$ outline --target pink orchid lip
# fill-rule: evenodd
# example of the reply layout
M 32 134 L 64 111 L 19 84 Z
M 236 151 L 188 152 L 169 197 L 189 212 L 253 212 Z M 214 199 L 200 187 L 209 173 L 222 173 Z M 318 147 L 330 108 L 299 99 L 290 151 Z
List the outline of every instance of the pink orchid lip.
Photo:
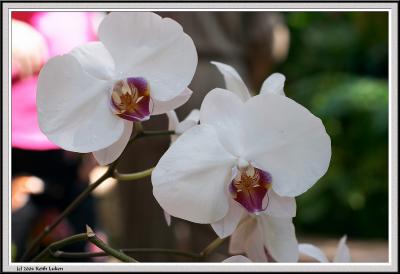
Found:
M 266 210 L 266 208 L 263 208 L 263 199 L 267 194 L 272 185 L 272 179 L 271 175 L 267 172 L 250 165 L 244 168 L 238 169 L 238 173 L 229 185 L 229 191 L 233 199 L 240 204 L 250 213 L 257 213 Z
M 135 122 L 148 120 L 150 118 L 152 102 L 150 95 L 150 90 L 149 85 L 146 79 L 142 77 L 130 77 L 123 80 L 119 80 L 114 84 L 111 97 L 111 108 L 114 114 L 124 119 Z

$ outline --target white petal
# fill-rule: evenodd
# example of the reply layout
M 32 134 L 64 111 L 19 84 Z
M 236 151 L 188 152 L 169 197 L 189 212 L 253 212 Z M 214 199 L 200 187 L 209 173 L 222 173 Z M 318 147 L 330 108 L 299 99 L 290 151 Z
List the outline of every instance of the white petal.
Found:
M 240 255 L 235 255 L 237 256 L 232 256 L 228 258 L 221 262 L 226 263 L 248 263 L 252 262 L 251 260 L 244 256 Z
M 339 242 L 335 256 L 333 260 L 333 262 L 342 263 L 346 263 L 351 261 L 350 251 L 346 243 L 347 237 L 346 235 L 342 237 Z
M 171 215 L 169 215 L 165 210 L 164 212 L 164 217 L 168 226 L 172 225 L 171 224 Z
M 93 152 L 93 154 L 95 158 L 100 165 L 107 165 L 113 162 L 121 155 L 125 148 L 129 140 L 132 133 L 133 125 L 133 123 L 129 121 L 124 121 L 124 130 L 122 136 L 113 144 L 103 149 Z
M 313 258 L 320 262 L 326 263 L 329 262 L 326 256 L 323 251 L 319 248 L 311 244 L 299 244 L 298 248 L 300 253 L 301 253 L 308 256 Z
M 173 110 L 171 110 L 166 113 L 168 120 L 168 130 L 170 131 L 175 130 L 178 124 L 179 124 L 179 120 L 175 111 Z
M 226 89 L 233 92 L 237 95 L 243 100 L 241 101 L 247 101 L 251 96 L 251 95 L 245 84 L 238 73 L 237 72 L 234 68 L 226 64 L 221 63 L 219 62 L 211 61 L 211 63 L 215 65 L 222 74 L 223 74 L 226 86 Z
M 110 54 L 105 47 L 101 42 L 95 41 L 97 42 L 90 42 L 75 48 L 69 53 L 76 58 L 81 65 L 84 70 L 89 74 L 97 78 L 104 80 L 110 80 L 114 78 L 115 70 L 115 65 L 113 60 Z
M 235 158 L 226 151 L 220 143 L 214 129 L 206 124 L 194 127 L 187 131 L 178 138 L 161 158 L 157 165 L 152 173 L 153 193 L 156 199 L 164 210 L 166 210 L 170 215 L 198 223 L 210 223 L 215 222 L 225 216 L 228 210 L 228 198 L 225 193 L 227 184 L 230 178 L 231 169 Z
M 244 253 L 245 251 L 245 244 L 248 236 L 256 230 L 256 221 L 255 219 L 248 216 L 245 216 L 237 228 L 231 236 L 230 238 L 229 249 L 229 253 L 236 254 Z
M 328 170 L 331 154 L 331 148 L 330 139 L 320 119 L 315 116 L 302 106 L 294 101 L 284 96 L 265 94 L 252 97 L 245 104 L 243 131 L 246 133 L 243 143 L 246 150 L 244 154 L 246 159 L 254 161 L 261 169 L 270 173 L 272 177 L 272 189 L 281 196 L 288 196 L 293 197 L 301 194 L 310 188 Z
M 154 106 L 151 115 L 157 115 L 166 113 L 171 110 L 173 110 L 179 107 L 187 102 L 191 96 L 193 92 L 188 88 L 185 88 L 181 93 L 172 99 L 168 101 L 159 101 L 153 98 L 153 102 Z
M 109 106 L 109 95 L 108 91 L 111 87 L 107 81 L 100 80 L 86 73 L 78 62 L 71 54 L 52 58 L 42 69 L 40 73 L 38 83 L 37 104 L 39 125 L 41 129 L 50 140 L 64 149 L 77 152 L 91 152 L 99 150 L 109 146 L 120 138 L 124 129 L 124 121 L 112 113 Z
M 200 117 L 200 111 L 197 109 L 193 109 L 185 119 L 179 123 L 175 129 L 175 131 L 179 134 L 181 134 L 199 123 Z
M 229 210 L 227 214 L 220 220 L 211 224 L 212 227 L 216 233 L 220 238 L 224 238 L 231 235 L 235 230 L 238 224 L 241 219 L 244 212 L 244 211 L 241 206 L 232 199 L 229 199 Z
M 208 124 L 213 126 L 217 130 L 219 139 L 226 149 L 239 158 L 243 153 L 242 140 L 242 135 L 245 133 L 241 130 L 242 126 L 244 104 L 238 96 L 227 90 L 216 88 L 209 92 L 203 100 L 200 111 L 200 118 L 201 124 Z
M 275 74 L 270 75 L 264 82 L 261 88 L 260 93 L 261 94 L 274 94 L 281 95 L 285 96 L 284 89 L 285 76 L 283 74 L 277 73 L 273 73 Z
M 288 218 L 295 217 L 296 215 L 296 203 L 295 198 L 291 197 L 282 197 L 277 194 L 273 189 L 270 189 L 265 197 L 263 201 L 263 205 L 264 209 L 266 206 L 266 210 L 263 213 L 270 216 L 277 217 L 283 217 Z
M 176 22 L 169 18 L 162 18 L 156 14 L 151 12 L 112 12 L 104 18 L 99 27 L 99 37 L 114 58 L 117 72 L 123 78 L 130 76 L 143 77 L 149 81 L 152 98 L 162 101 L 167 101 L 177 96 L 188 86 L 192 79 L 197 65 L 197 54 L 195 46 L 191 38 L 183 32 L 182 27 Z
M 298 246 L 297 240 L 295 234 L 295 229 L 291 218 L 277 218 L 269 216 L 260 215 L 258 219 L 258 224 L 260 225 L 260 229 L 262 229 L 264 243 L 267 249 L 273 258 L 278 262 L 297 262 L 299 257 Z
M 268 259 L 266 254 L 263 240 L 263 236 L 259 228 L 256 227 L 247 237 L 245 245 L 245 252 L 248 257 L 254 262 L 268 262 Z

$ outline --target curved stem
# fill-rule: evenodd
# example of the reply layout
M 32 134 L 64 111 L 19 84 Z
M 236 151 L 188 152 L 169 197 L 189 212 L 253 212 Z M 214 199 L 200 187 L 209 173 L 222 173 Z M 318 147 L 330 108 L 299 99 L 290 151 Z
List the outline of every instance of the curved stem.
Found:
M 67 245 L 73 244 L 73 243 L 87 240 L 91 242 L 98 247 L 103 250 L 105 255 L 114 257 L 124 262 L 137 262 L 136 260 L 129 256 L 109 246 L 98 238 L 93 232 L 90 228 L 89 228 L 87 233 L 83 233 L 74 235 L 53 243 L 51 244 L 32 260 L 34 262 L 40 261 L 50 255 L 54 257 L 59 257 L 63 252 L 58 250 Z
M 108 178 L 114 176 L 114 171 L 117 165 L 120 161 L 123 154 L 123 152 L 109 167 L 106 173 L 102 176 L 95 182 L 89 185 L 68 207 L 59 215 L 55 221 L 44 229 L 32 242 L 27 249 L 23 254 L 20 261 L 24 261 L 28 259 L 33 251 L 34 252 L 39 245 L 42 240 L 66 217 L 78 206 L 79 206 L 84 199 L 98 186 L 104 181 Z M 127 146 L 131 144 L 135 140 L 142 137 L 151 136 L 155 136 L 170 135 L 176 133 L 173 131 L 143 131 L 142 125 L 139 123 L 135 123 L 136 133 L 131 139 L 128 143 Z M 143 171 L 143 174 L 138 175 L 140 172 L 135 175 L 131 174 L 120 174 L 120 180 L 133 180 L 145 177 L 151 175 L 151 170 L 146 170 L 148 171 Z M 137 178 L 134 176 L 140 176 Z
M 134 173 L 124 174 L 120 173 L 116 170 L 114 170 L 114 178 L 120 181 L 125 181 L 136 180 L 150 176 L 154 168 L 153 166 L 152 168 L 142 171 Z
M 21 258 L 21 262 L 22 261 L 26 260 L 30 255 L 38 246 L 43 239 L 67 216 L 75 209 L 80 205 L 82 201 L 88 197 L 91 192 L 105 180 L 111 176 L 114 168 L 110 166 L 106 172 L 97 180 L 91 184 L 70 204 L 68 206 L 56 219 L 51 225 L 46 226 L 44 230 L 36 237 L 25 252 Z
M 217 238 L 212 242 L 205 248 L 200 253 L 201 256 L 203 260 L 204 260 L 224 242 L 228 237 L 224 237 L 226 238 Z
M 123 262 L 139 262 L 137 261 L 131 257 L 111 247 L 105 243 L 95 235 L 94 234 L 89 236 L 89 241 L 101 249 L 109 255 L 110 255 L 118 259 Z
M 36 262 L 40 261 L 48 255 L 51 254 L 51 250 L 54 249 L 58 249 L 70 244 L 81 241 L 87 240 L 88 237 L 86 233 L 82 233 L 80 234 L 74 235 L 66 238 L 62 240 L 55 242 L 51 244 L 39 254 L 34 258 L 33 258 L 32 262 Z
M 181 256 L 188 257 L 196 259 L 200 259 L 202 255 L 195 253 L 182 251 L 173 249 L 155 248 L 132 248 L 130 249 L 120 249 L 125 253 L 155 253 L 168 254 Z
M 134 248 L 128 249 L 130 248 L 126 249 L 119 249 L 120 252 L 127 253 L 153 253 L 168 254 L 186 257 L 193 258 L 197 260 L 201 258 L 200 254 L 194 253 L 181 251 L 172 249 L 152 248 Z M 97 257 L 108 256 L 110 255 L 105 252 L 68 252 L 58 251 L 51 255 L 55 256 L 53 257 L 62 258 L 86 258 Z
M 36 250 L 42 240 L 66 217 L 78 206 L 82 203 L 83 200 L 87 198 L 93 190 L 97 187 L 104 181 L 108 178 L 114 176 L 114 171 L 117 165 L 121 160 L 123 152 L 113 163 L 111 163 L 109 167 L 105 173 L 100 178 L 90 185 L 70 204 L 68 206 L 57 218 L 51 225 L 45 227 L 45 228 L 32 242 L 27 249 L 23 254 L 20 261 L 24 261 L 28 259 L 32 252 Z M 137 138 L 141 135 L 142 131 L 141 128 L 141 124 L 134 124 L 139 129 L 129 142 L 128 144 L 133 142 Z

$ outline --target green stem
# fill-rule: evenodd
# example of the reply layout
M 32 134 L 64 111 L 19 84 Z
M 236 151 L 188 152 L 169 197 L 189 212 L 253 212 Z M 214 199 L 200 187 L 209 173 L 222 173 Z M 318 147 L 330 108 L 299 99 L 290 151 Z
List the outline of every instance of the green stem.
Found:
M 175 134 L 175 131 L 171 131 L 157 130 L 154 130 L 150 131 L 145 131 L 141 132 L 140 137 L 144 137 L 157 136 L 162 136 L 171 135 Z
M 127 253 L 155 253 L 175 255 L 197 259 L 197 260 L 201 258 L 200 254 L 194 253 L 181 251 L 172 249 L 152 248 L 135 248 L 131 249 L 119 249 L 120 252 Z M 85 258 L 98 257 L 107 256 L 109 255 L 105 252 L 68 252 L 58 251 L 53 254 L 54 257 L 63 258 Z
M 181 251 L 173 249 L 153 248 L 132 248 L 130 249 L 120 249 L 125 253 L 153 253 L 168 254 L 181 256 L 188 257 L 196 259 L 199 259 L 201 256 L 199 254 L 190 252 Z
M 212 242 L 205 248 L 201 252 L 200 254 L 203 260 L 204 260 L 214 251 L 229 237 L 224 237 L 226 238 L 217 238 Z
M 112 175 L 114 167 L 110 166 L 104 174 L 97 180 L 93 183 L 89 185 L 61 214 L 53 222 L 53 223 L 45 227 L 45 228 L 32 242 L 21 258 L 21 261 L 25 261 L 30 255 L 39 245 L 42 240 L 67 216 L 82 203 L 82 201 L 88 197 L 93 190 L 101 184 L 101 183 Z
M 82 201 L 98 186 L 104 181 L 108 178 L 114 176 L 114 171 L 117 165 L 120 161 L 122 157 L 123 152 L 109 167 L 106 173 L 95 182 L 89 185 L 68 207 L 59 215 L 55 221 L 44 229 L 31 243 L 20 259 L 20 261 L 26 261 L 30 257 L 31 253 L 35 251 L 41 242 L 59 223 L 81 204 Z M 170 135 L 176 133 L 173 131 L 143 131 L 142 125 L 140 123 L 136 123 L 135 125 L 136 133 L 127 144 L 128 147 L 135 139 L 148 136 L 153 136 Z M 145 177 L 151 174 L 151 170 L 145 170 L 142 174 L 136 173 L 135 175 L 131 174 L 121 174 L 120 180 L 133 180 Z M 134 179 L 131 179 L 133 175 Z M 146 173 L 150 172 L 149 174 Z
M 49 255 L 51 255 L 54 257 L 60 257 L 64 252 L 58 250 L 66 246 L 72 244 L 76 242 L 85 241 L 89 241 L 104 251 L 104 255 L 115 257 L 121 261 L 126 262 L 137 262 L 136 260 L 120 251 L 117 250 L 109 246 L 96 236 L 90 228 L 88 228 L 88 232 L 74 235 L 53 243 L 46 247 L 40 254 L 35 257 L 32 261 L 35 262 L 41 261 Z M 78 259 L 79 257 L 74 256 Z
M 121 161 L 123 153 L 112 163 L 110 165 L 105 173 L 97 180 L 93 183 L 89 185 L 67 208 L 63 211 L 51 225 L 45 227 L 45 229 L 35 238 L 21 257 L 20 261 L 26 261 L 34 250 L 38 247 L 42 240 L 66 217 L 78 206 L 82 203 L 82 201 L 88 197 L 92 191 L 108 178 L 114 176 L 114 171 L 118 163 Z M 128 144 L 132 143 L 135 139 L 139 137 L 142 133 L 140 124 L 134 125 L 139 129 L 135 135 L 131 139 Z
M 134 173 L 124 174 L 120 173 L 116 170 L 114 170 L 114 178 L 115 178 L 120 181 L 128 181 L 141 179 L 146 177 L 150 176 L 154 168 L 155 167 L 146 170 Z
M 39 254 L 34 258 L 33 258 L 32 262 L 36 262 L 40 261 L 50 254 L 52 249 L 59 249 L 65 246 L 76 242 L 88 240 L 88 237 L 86 233 L 82 233 L 80 234 L 74 235 L 53 243 L 48 246 Z
M 137 262 L 136 260 L 129 256 L 111 247 L 105 243 L 95 235 L 93 234 L 91 235 L 89 235 L 89 241 L 101 249 L 109 255 L 114 257 L 118 259 L 123 262 Z

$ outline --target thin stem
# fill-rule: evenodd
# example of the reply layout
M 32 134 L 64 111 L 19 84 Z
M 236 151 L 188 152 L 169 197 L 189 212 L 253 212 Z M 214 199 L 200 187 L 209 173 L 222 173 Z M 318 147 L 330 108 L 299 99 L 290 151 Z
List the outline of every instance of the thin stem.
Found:
M 88 237 L 87 233 L 83 233 L 75 235 L 66 238 L 62 240 L 52 243 L 31 261 L 36 262 L 40 261 L 48 255 L 51 254 L 51 250 L 54 249 L 59 249 L 65 246 L 76 242 L 83 241 L 88 239 Z
M 120 252 L 127 253 L 155 253 L 175 255 L 180 256 L 193 258 L 198 260 L 202 257 L 199 254 L 195 253 L 181 251 L 172 249 L 152 248 L 135 248 L 133 249 L 119 249 Z M 110 256 L 105 252 L 68 252 L 58 251 L 53 254 L 51 254 L 55 257 L 60 258 L 88 258 L 95 257 Z
M 95 235 L 93 234 L 94 235 L 89 235 L 89 241 L 101 249 L 109 255 L 110 255 L 118 259 L 123 262 L 137 262 L 136 260 L 129 256 L 111 247 L 105 243 Z
M 105 180 L 110 177 L 113 173 L 114 166 L 110 166 L 104 174 L 97 180 L 93 183 L 89 185 L 63 212 L 59 215 L 53 223 L 45 227 L 45 228 L 33 241 L 25 252 L 21 258 L 21 261 L 25 261 L 30 255 L 38 246 L 43 239 L 67 216 L 75 209 L 80 205 L 82 201 L 88 197 L 93 190 L 97 187 Z
M 98 252 L 66 252 L 58 250 L 58 251 L 52 253 L 51 255 L 56 258 L 78 259 L 83 259 L 96 257 L 100 257 L 109 256 L 106 252 L 102 251 Z
M 125 253 L 153 253 L 168 254 L 181 256 L 188 257 L 196 259 L 200 259 L 201 255 L 196 253 L 181 251 L 173 249 L 153 248 L 133 248 L 129 249 L 120 249 Z
M 204 261 L 213 251 L 214 251 L 229 237 L 224 237 L 226 238 L 217 238 L 212 242 L 205 248 L 200 253 L 201 256 Z
M 66 217 L 78 206 L 79 206 L 84 199 L 97 187 L 104 181 L 108 178 L 114 176 L 114 171 L 119 162 L 121 161 L 123 153 L 112 163 L 110 165 L 106 172 L 96 181 L 88 186 L 67 208 L 63 211 L 51 225 L 45 227 L 45 229 L 35 238 L 21 257 L 20 261 L 24 261 L 28 259 L 31 254 L 39 245 L 42 240 Z M 142 127 L 140 123 L 136 123 L 135 126 L 137 130 L 135 135 L 131 139 L 128 144 L 129 145 L 136 139 L 141 136 L 143 131 Z
M 98 238 L 90 228 L 88 228 L 87 232 L 74 235 L 53 243 L 48 246 L 38 255 L 31 261 L 36 262 L 43 260 L 46 256 L 51 255 L 54 257 L 61 257 L 60 255 L 64 253 L 64 252 L 58 250 L 66 246 L 72 244 L 76 242 L 85 241 L 89 241 L 104 251 L 104 255 L 114 257 L 124 262 L 137 262 L 136 260 L 120 251 L 117 250 L 111 247 Z M 75 256 L 76 259 L 80 257 Z
M 48 226 L 35 238 L 21 257 L 20 261 L 25 261 L 28 259 L 32 252 L 36 250 L 42 240 L 66 217 L 75 209 L 79 206 L 84 199 L 98 186 L 104 181 L 108 178 L 114 176 L 114 171 L 117 165 L 122 157 L 123 152 L 109 167 L 106 173 L 102 176 L 95 182 L 91 184 L 69 205 L 57 218 L 53 223 Z M 127 146 L 131 144 L 135 140 L 139 138 L 149 136 L 153 136 L 170 135 L 176 133 L 173 131 L 143 131 L 142 125 L 139 123 L 135 123 L 136 133 L 131 139 L 128 143 Z M 147 174 L 146 172 L 152 172 L 148 170 L 142 173 Z M 122 181 L 125 177 L 121 174 Z M 125 174 L 130 178 L 131 174 Z M 135 176 L 139 176 L 137 173 Z M 134 180 L 133 178 L 128 180 Z M 146 177 L 144 176 L 139 178 Z
M 160 136 L 171 135 L 175 134 L 175 131 L 171 131 L 167 130 L 169 131 L 159 130 L 154 130 L 150 131 L 145 131 L 141 132 L 140 137 L 145 137 L 156 136 Z
M 152 168 L 142 171 L 134 173 L 124 174 L 120 173 L 116 170 L 114 170 L 114 178 L 115 178 L 120 181 L 125 181 L 136 180 L 150 176 L 154 168 L 153 166 Z

